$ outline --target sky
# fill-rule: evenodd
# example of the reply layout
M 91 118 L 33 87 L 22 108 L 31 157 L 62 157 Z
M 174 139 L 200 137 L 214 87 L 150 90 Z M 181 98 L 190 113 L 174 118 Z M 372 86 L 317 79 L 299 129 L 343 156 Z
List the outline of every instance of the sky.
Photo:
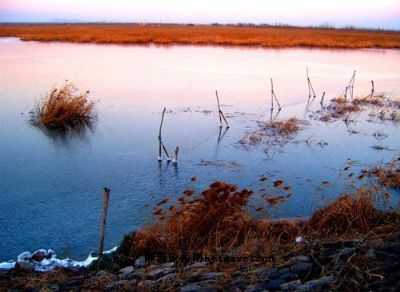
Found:
M 97 22 L 101 21 L 112 22 L 155 22 L 196 23 L 264 23 L 273 24 L 278 23 L 296 25 L 333 25 L 339 27 L 350 26 L 391 29 L 400 29 L 400 0 L 276 0 L 272 1 L 268 0 L 0 0 L 0 22 Z

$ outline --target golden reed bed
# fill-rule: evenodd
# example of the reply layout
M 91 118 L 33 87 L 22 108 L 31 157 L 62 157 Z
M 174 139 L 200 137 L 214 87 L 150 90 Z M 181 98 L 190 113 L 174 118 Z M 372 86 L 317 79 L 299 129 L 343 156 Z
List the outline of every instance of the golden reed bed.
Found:
M 174 44 L 219 45 L 256 46 L 276 48 L 291 47 L 349 48 L 400 48 L 400 32 L 388 31 L 343 29 L 304 28 L 282 27 L 251 27 L 198 25 L 194 26 L 178 25 L 147 25 L 125 24 L 42 24 L 36 25 L 29 24 L 25 25 L 0 25 L 0 37 L 18 37 L 24 40 L 88 43 L 119 44 L 148 44 L 152 43 L 165 45 Z

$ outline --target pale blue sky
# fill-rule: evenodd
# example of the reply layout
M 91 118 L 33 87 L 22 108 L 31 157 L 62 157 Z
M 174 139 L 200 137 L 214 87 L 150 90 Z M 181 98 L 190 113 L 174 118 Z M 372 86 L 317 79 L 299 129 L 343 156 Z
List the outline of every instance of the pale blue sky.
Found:
M 130 22 L 173 22 L 196 23 L 210 23 L 214 22 L 227 23 L 247 22 L 256 23 L 284 23 L 298 25 L 318 25 L 327 23 L 342 26 L 352 25 L 362 27 L 395 28 L 400 30 L 400 0 L 334 0 L 330 1 L 316 0 L 277 0 L 273 1 L 261 0 L 156 0 L 0 0 L 0 22 L 40 22 L 63 21 L 89 21 Z

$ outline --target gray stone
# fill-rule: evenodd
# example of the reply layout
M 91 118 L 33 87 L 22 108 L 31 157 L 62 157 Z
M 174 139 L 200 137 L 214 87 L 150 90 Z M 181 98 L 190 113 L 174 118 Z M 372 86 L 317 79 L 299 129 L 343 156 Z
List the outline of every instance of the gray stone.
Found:
M 261 281 L 265 281 L 269 279 L 279 278 L 280 274 L 276 269 L 267 269 L 269 268 L 262 270 L 259 274 L 259 278 Z
M 191 269 L 195 269 L 202 268 L 206 266 L 207 266 L 207 262 L 197 262 L 193 264 L 185 267 L 184 270 L 186 271 Z
M 174 268 L 159 268 L 161 269 L 157 269 L 150 271 L 147 275 L 147 277 L 154 280 L 175 272 L 177 270 Z
M 60 290 L 60 288 L 58 284 L 49 284 L 48 286 L 47 284 L 45 288 L 47 288 L 42 290 L 58 291 Z
M 142 271 L 138 270 L 135 270 L 135 271 L 126 276 L 126 279 L 132 280 L 135 279 L 139 279 L 143 278 L 144 275 Z
M 139 257 L 137 260 L 136 258 L 135 265 L 136 267 L 140 268 L 144 266 L 145 264 L 145 258 L 146 257 L 143 256 Z
M 232 282 L 233 287 L 234 286 L 238 286 L 242 287 L 243 285 L 243 287 L 249 284 L 249 280 L 247 279 L 243 279 L 245 278 L 241 277 L 236 279 Z
M 204 281 L 212 280 L 216 280 L 223 279 L 225 278 L 225 274 L 221 272 L 217 273 L 218 272 L 210 272 L 205 274 L 200 278 Z
M 185 292 L 197 292 L 201 291 L 201 287 L 199 285 L 193 284 L 189 284 L 191 285 L 187 285 L 180 288 L 180 291 Z
M 354 248 L 346 248 L 348 247 L 344 248 L 340 251 L 339 256 L 342 257 L 346 257 L 354 253 L 357 250 Z
M 295 277 L 295 275 L 294 274 L 290 272 L 285 272 L 287 273 L 282 273 L 280 277 L 281 279 L 285 280 L 285 281 L 294 279 Z
M 112 279 L 114 275 L 106 271 L 102 270 L 100 270 L 100 271 L 96 273 L 96 277 L 110 280 L 111 279 Z
M 158 283 L 162 283 L 171 281 L 175 279 L 177 275 L 176 273 L 172 273 L 167 275 L 166 275 L 157 280 Z
M 310 261 L 309 257 L 301 255 L 297 256 L 296 255 L 295 260 L 298 262 L 308 262 Z
M 119 276 L 126 277 L 133 272 L 134 272 L 134 270 L 133 266 L 128 266 L 124 268 L 120 270 L 119 271 L 118 273 L 121 275 Z
M 280 284 L 281 286 L 285 281 L 281 279 L 274 279 L 270 281 L 269 282 L 267 288 L 270 289 L 276 289 L 280 288 Z
M 278 272 L 282 274 L 286 273 L 290 271 L 290 269 L 285 267 L 286 268 L 282 268 L 278 269 Z
M 106 291 L 117 291 L 121 289 L 125 284 L 127 284 L 128 281 L 126 280 L 121 280 L 117 281 L 113 283 L 112 283 L 106 287 Z
M 305 274 L 311 271 L 313 264 L 311 263 L 301 263 L 303 262 L 292 265 L 291 268 L 292 272 L 299 274 Z
M 333 281 L 333 276 L 327 276 L 319 279 L 310 281 L 303 284 L 296 289 L 296 291 L 305 291 L 318 290 L 327 286 Z
M 194 271 L 196 272 L 192 272 L 187 278 L 187 281 L 190 283 L 201 281 L 203 273 L 198 272 Z
M 294 281 L 288 282 L 281 285 L 280 284 L 280 288 L 284 291 L 291 291 L 295 290 L 301 285 L 301 281 L 300 280 L 296 280 Z
M 309 257 L 301 255 L 297 256 L 296 256 L 289 258 L 286 264 L 288 265 L 292 265 L 296 263 L 304 262 L 308 262 L 310 261 Z
M 32 255 L 29 251 L 26 251 L 24 252 L 19 255 L 18 254 L 17 261 L 18 262 L 22 262 L 29 261 L 31 259 Z

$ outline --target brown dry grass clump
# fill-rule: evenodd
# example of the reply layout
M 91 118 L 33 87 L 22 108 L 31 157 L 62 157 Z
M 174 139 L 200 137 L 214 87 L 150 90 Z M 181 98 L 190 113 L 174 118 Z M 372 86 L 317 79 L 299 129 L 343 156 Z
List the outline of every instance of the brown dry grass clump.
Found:
M 306 224 L 305 228 L 305 232 L 318 238 L 325 237 L 348 235 L 356 233 L 366 234 L 371 231 L 381 226 L 396 228 L 396 224 L 399 224 L 400 215 L 396 213 L 379 211 L 374 205 L 371 198 L 362 196 L 358 198 L 354 198 L 350 196 L 342 196 L 330 204 L 324 209 L 316 211 Z
M 400 215 L 396 212 L 386 212 L 378 210 L 373 204 L 373 193 L 360 189 L 359 197 L 343 196 L 330 204 L 326 208 L 316 211 L 310 219 L 305 221 L 298 221 L 256 220 L 245 209 L 252 192 L 246 189 L 238 191 L 236 186 L 227 184 L 223 182 L 215 182 L 196 199 L 189 200 L 185 192 L 179 200 L 179 204 L 169 208 L 166 214 L 158 213 L 158 220 L 152 225 L 140 231 L 135 232 L 125 238 L 118 252 L 131 262 L 143 255 L 148 259 L 159 253 L 177 255 L 197 253 L 242 256 L 246 255 L 267 256 L 280 254 L 296 248 L 295 240 L 296 236 L 302 236 L 307 240 L 329 239 L 334 240 L 372 232 L 376 234 L 389 232 L 400 231 Z
M 371 97 L 367 96 L 369 97 L 358 97 L 352 100 L 352 104 L 355 105 L 371 105 L 381 107 L 385 105 L 384 98 L 380 96 L 375 96 Z
M 299 120 L 295 118 L 289 118 L 288 120 L 282 121 L 270 121 L 266 123 L 265 124 L 265 128 L 273 129 L 274 131 L 280 135 L 289 135 L 295 133 L 300 130 L 299 124 Z
M 368 170 L 364 170 L 364 172 L 369 174 L 369 175 L 378 179 L 378 181 L 382 186 L 391 188 L 395 188 L 400 189 L 400 157 L 393 159 L 389 164 L 374 167 Z
M 219 181 L 214 183 L 197 198 L 189 200 L 186 191 L 179 200 L 179 205 L 169 209 L 166 214 L 159 214 L 157 222 L 148 228 L 141 231 L 135 232 L 125 239 L 121 246 L 121 251 L 124 255 L 134 259 L 142 255 L 148 256 L 159 253 L 174 254 L 189 254 L 194 252 L 211 253 L 228 253 L 235 251 L 240 253 L 245 251 L 241 250 L 246 244 L 246 249 L 250 248 L 249 244 L 251 240 L 251 250 L 266 251 L 288 243 L 292 244 L 298 232 L 296 225 L 291 223 L 272 223 L 267 221 L 263 222 L 254 219 L 245 209 L 252 191 L 245 189 L 239 191 L 236 186 Z
M 106 44 L 110 43 L 125 44 L 186 44 L 209 45 L 257 46 L 278 48 L 287 47 L 312 47 L 335 48 L 400 48 L 400 33 L 393 31 L 383 31 L 343 29 L 300 28 L 290 27 L 241 27 L 229 25 L 223 26 L 197 25 L 193 26 L 177 25 L 147 25 L 125 24 L 31 24 L 27 25 L 0 25 L 0 36 L 7 37 L 15 36 L 24 40 L 70 42 L 83 43 L 101 43 Z
M 90 121 L 94 116 L 94 108 L 95 102 L 88 100 L 89 91 L 83 93 L 79 93 L 76 87 L 72 83 L 67 83 L 59 89 L 53 89 L 45 98 L 38 102 L 33 111 L 33 121 L 36 125 L 43 126 L 48 129 L 53 130 L 63 130 L 69 127 L 77 126 Z
M 332 99 L 331 103 L 328 107 L 330 114 L 333 118 L 339 118 L 344 116 L 350 113 L 358 112 L 362 110 L 357 104 L 350 103 L 345 100 L 346 99 L 341 98 Z

